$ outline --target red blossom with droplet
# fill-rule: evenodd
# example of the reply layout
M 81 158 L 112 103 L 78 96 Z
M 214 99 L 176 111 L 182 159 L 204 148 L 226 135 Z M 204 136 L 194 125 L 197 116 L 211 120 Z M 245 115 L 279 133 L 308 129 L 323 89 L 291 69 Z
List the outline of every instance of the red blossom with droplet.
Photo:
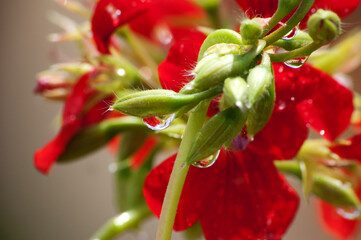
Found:
M 208 168 L 202 169 L 191 166 L 182 192 L 175 221 L 174 229 L 180 231 L 188 228 L 198 221 L 200 221 L 206 240 L 229 239 L 243 239 L 247 240 L 260 239 L 280 239 L 292 221 L 299 204 L 298 196 L 294 191 L 278 173 L 272 163 L 250 152 L 229 152 L 222 150 L 215 164 Z M 175 159 L 175 155 L 166 160 L 150 172 L 145 181 L 144 194 L 146 201 L 152 212 L 159 218 L 167 185 Z
M 97 72 L 90 72 L 83 75 L 73 87 L 70 93 L 67 97 L 65 103 L 62 118 L 62 126 L 57 136 L 43 147 L 35 152 L 34 157 L 34 164 L 38 170 L 44 173 L 48 173 L 51 167 L 54 163 L 64 151 L 68 142 L 71 140 L 74 135 L 84 127 L 100 122 L 107 117 L 107 113 L 103 113 L 107 106 L 106 101 L 99 101 L 87 110 L 86 109 L 87 102 L 93 98 L 97 92 L 97 91 L 90 86 L 90 80 Z

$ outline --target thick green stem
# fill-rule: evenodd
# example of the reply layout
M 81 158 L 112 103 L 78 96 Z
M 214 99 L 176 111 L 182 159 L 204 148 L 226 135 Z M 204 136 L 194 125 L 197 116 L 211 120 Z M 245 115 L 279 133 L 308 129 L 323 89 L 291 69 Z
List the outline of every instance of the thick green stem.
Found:
M 142 205 L 135 209 L 124 212 L 110 220 L 89 239 L 92 240 L 109 240 L 121 233 L 127 230 L 134 228 L 145 218 L 151 215 L 150 211 L 146 205 Z
M 177 210 L 178 204 L 183 187 L 189 168 L 186 162 L 189 151 L 192 145 L 193 140 L 195 136 L 202 126 L 204 122 L 209 102 L 207 101 L 202 101 L 195 110 L 191 112 L 179 150 L 174 165 L 170 178 L 163 203 L 162 210 L 158 226 L 157 235 L 156 240 L 167 240 L 171 239 L 172 231 Z
M 289 32 L 295 27 L 296 27 L 299 22 L 303 19 L 312 6 L 314 4 L 315 0 L 303 0 L 299 7 L 294 14 L 286 23 L 286 24 L 264 38 L 265 42 L 266 40 L 267 46 L 268 46 L 284 36 Z
M 311 53 L 320 48 L 322 46 L 319 44 L 314 42 L 310 44 L 295 50 L 284 53 L 276 54 L 270 54 L 271 61 L 274 62 L 284 62 L 290 59 L 293 59 L 301 57 L 307 57 L 311 55 Z

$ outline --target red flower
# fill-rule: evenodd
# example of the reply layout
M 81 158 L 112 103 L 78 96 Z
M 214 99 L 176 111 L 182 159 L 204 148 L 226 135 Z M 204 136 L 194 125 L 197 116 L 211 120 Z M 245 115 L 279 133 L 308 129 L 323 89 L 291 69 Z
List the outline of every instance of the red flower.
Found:
M 206 169 L 199 169 L 191 167 L 182 193 L 174 227 L 177 230 L 184 230 L 199 220 L 202 226 L 207 239 L 249 239 L 273 237 L 278 240 L 286 230 L 296 210 L 298 201 L 294 194 L 278 175 L 271 162 L 275 159 L 289 159 L 294 157 L 302 145 L 308 134 L 308 126 L 312 127 L 323 136 L 331 140 L 335 139 L 348 126 L 353 109 L 352 98 L 352 93 L 328 75 L 308 65 L 298 69 L 294 69 L 281 64 L 274 64 L 274 68 L 276 83 L 276 101 L 274 111 L 269 122 L 255 137 L 253 142 L 249 142 L 245 136 L 240 135 L 238 140 L 233 142 L 234 148 L 243 151 L 236 153 L 222 150 L 218 160 L 214 165 Z M 159 65 L 159 75 L 162 85 L 166 88 L 177 91 L 193 77 L 188 75 L 196 63 L 199 49 L 203 40 L 201 36 L 190 41 L 185 40 L 176 43 L 170 48 L 168 57 Z M 155 215 L 159 216 L 166 188 L 174 161 L 173 156 L 151 171 L 146 180 L 144 191 L 147 203 Z M 290 205 L 290 211 L 283 211 L 279 207 L 279 203 Z M 269 196 L 279 196 L 278 200 L 268 201 Z M 242 198 L 244 191 L 249 198 Z
M 107 108 L 106 101 L 100 101 L 87 110 L 86 107 L 87 102 L 97 93 L 89 84 L 90 80 L 95 73 L 96 72 L 89 72 L 81 77 L 74 86 L 71 92 L 66 99 L 63 112 L 62 121 L 62 126 L 57 136 L 41 149 L 40 149 L 35 152 L 34 159 L 35 166 L 43 173 L 48 173 L 53 164 L 63 152 L 67 144 L 74 135 L 82 128 L 97 123 L 107 117 L 107 114 L 103 114 L 105 109 Z
M 238 4 L 247 15 L 252 18 L 257 16 L 258 17 L 271 17 L 276 10 L 278 5 L 278 0 L 235 0 Z M 360 0 L 348 0 L 344 1 L 334 0 L 316 0 L 314 4 L 309 12 L 307 17 L 302 22 L 306 22 L 309 16 L 314 13 L 318 9 L 325 9 L 333 11 L 339 15 L 342 18 L 348 15 L 354 11 L 360 3 Z
M 246 239 L 250 240 L 257 239 L 280 239 L 290 224 L 298 207 L 299 201 L 297 195 L 278 173 L 272 163 L 250 152 L 243 152 L 235 153 L 222 150 L 215 164 L 208 168 L 202 169 L 191 167 L 184 186 L 179 205 L 174 227 L 175 230 L 183 230 L 191 226 L 199 220 L 202 226 L 206 239 Z M 165 192 L 175 158 L 173 155 L 150 172 L 145 181 L 144 194 L 148 205 L 153 213 L 159 217 Z
M 164 27 L 166 31 L 170 30 L 172 32 L 173 28 L 185 27 L 185 24 L 180 21 L 175 21 L 175 18 L 203 18 L 205 15 L 201 8 L 187 0 L 130 0 L 100 0 L 97 4 L 91 21 L 92 25 L 92 30 L 95 42 L 98 48 L 101 53 L 109 53 L 108 47 L 110 35 L 119 27 L 129 23 L 132 29 L 143 36 L 154 39 L 153 32 L 157 26 Z M 177 36 L 176 32 L 173 36 Z

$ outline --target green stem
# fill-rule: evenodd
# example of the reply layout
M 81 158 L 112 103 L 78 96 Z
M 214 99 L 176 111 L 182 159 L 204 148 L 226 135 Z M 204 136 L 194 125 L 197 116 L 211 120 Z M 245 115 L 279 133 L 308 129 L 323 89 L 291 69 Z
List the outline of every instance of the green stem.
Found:
M 267 46 L 268 46 L 284 36 L 289 32 L 295 27 L 296 27 L 299 22 L 303 19 L 312 6 L 314 4 L 315 0 L 303 0 L 299 7 L 294 14 L 286 23 L 286 24 L 264 38 L 265 42 L 266 40 Z
M 288 13 L 286 13 L 283 11 L 279 10 L 279 7 L 272 17 L 266 26 L 264 27 L 263 32 L 263 36 L 264 36 L 276 26 Z
M 178 204 L 185 180 L 190 166 L 186 164 L 188 153 L 192 145 L 193 140 L 195 136 L 202 126 L 204 122 L 206 114 L 209 101 L 202 101 L 195 110 L 191 112 L 185 131 L 174 165 L 170 178 L 163 203 L 162 209 L 158 226 L 157 235 L 156 240 L 167 240 L 171 239 L 172 231 L 174 223 L 177 210 Z
M 317 43 L 314 42 L 310 44 L 295 50 L 284 53 L 276 54 L 270 54 L 271 61 L 274 62 L 284 62 L 290 59 L 292 59 L 302 57 L 308 57 L 313 52 L 323 46 Z
M 124 212 L 110 220 L 89 239 L 92 240 L 109 240 L 121 233 L 127 230 L 137 227 L 141 220 L 151 215 L 151 213 L 147 206 L 148 205 L 142 205 L 134 209 Z

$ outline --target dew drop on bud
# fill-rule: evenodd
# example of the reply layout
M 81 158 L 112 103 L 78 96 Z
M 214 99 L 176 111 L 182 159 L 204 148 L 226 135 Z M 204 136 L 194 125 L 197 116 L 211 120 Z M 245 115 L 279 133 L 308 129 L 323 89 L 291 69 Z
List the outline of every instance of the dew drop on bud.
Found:
M 345 207 L 341 208 L 337 208 L 336 210 L 337 214 L 338 214 L 344 218 L 349 220 L 353 220 L 359 218 L 361 215 L 360 210 L 355 207 Z
M 322 130 L 318 133 L 322 136 L 325 134 L 325 130 Z
M 308 58 L 309 57 L 298 57 L 300 58 L 296 58 L 288 60 L 285 62 L 283 63 L 289 67 L 294 68 L 299 68 L 304 65 Z
M 284 40 L 290 40 L 294 38 L 299 30 L 299 29 L 300 28 L 296 27 L 294 28 L 288 33 L 283 37 L 281 38 Z
M 219 149 L 216 153 L 209 156 L 203 159 L 193 163 L 192 165 L 199 168 L 207 168 L 211 166 L 215 163 L 219 156 L 220 152 L 220 150 Z
M 169 115 L 161 117 L 155 116 L 157 117 L 144 118 L 143 121 L 150 129 L 160 131 L 158 130 L 163 130 L 170 126 L 170 125 L 173 121 L 175 117 L 175 114 L 170 114 L 172 115 Z

